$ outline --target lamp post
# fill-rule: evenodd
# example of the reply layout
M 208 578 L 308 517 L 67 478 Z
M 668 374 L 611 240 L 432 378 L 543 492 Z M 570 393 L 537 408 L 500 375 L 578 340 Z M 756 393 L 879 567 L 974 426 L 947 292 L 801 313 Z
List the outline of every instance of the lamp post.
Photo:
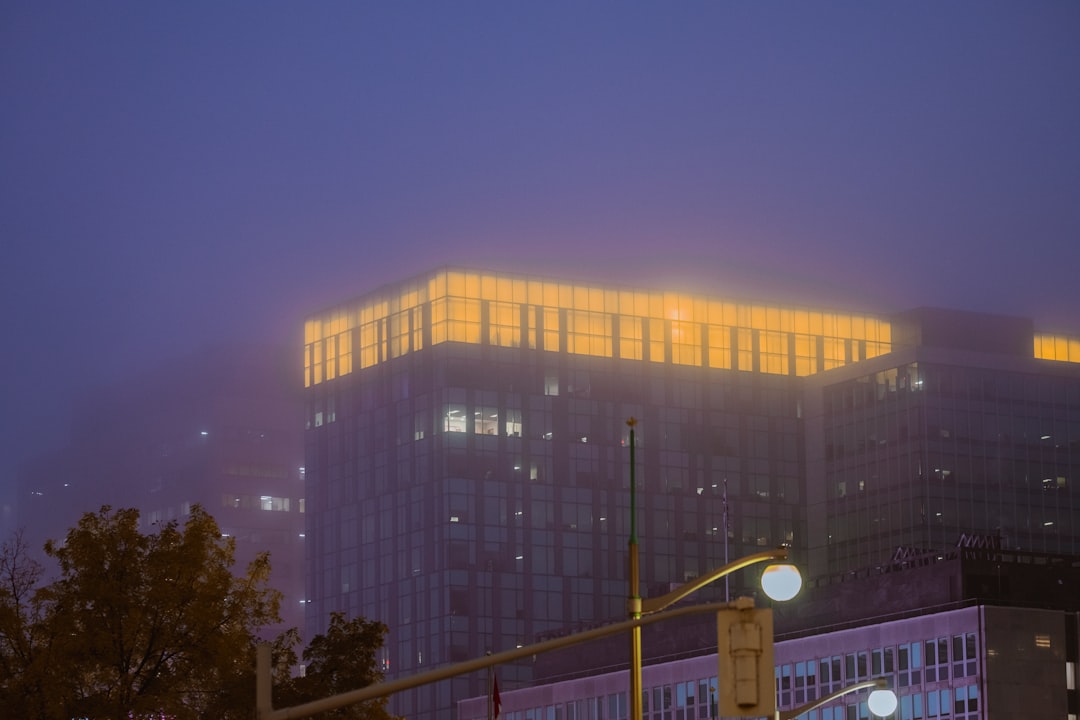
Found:
M 736 560 L 680 586 L 667 594 L 654 598 L 642 599 L 639 594 L 639 555 L 636 528 L 635 433 L 636 419 L 632 417 L 626 421 L 629 428 L 630 472 L 630 534 L 628 543 L 629 581 L 627 608 L 629 621 L 638 620 L 644 615 L 659 612 L 704 586 L 752 564 L 772 560 L 775 564 L 768 566 L 763 574 L 762 585 L 765 593 L 774 599 L 783 601 L 793 598 L 801 587 L 801 577 L 796 567 L 787 562 L 788 552 L 784 547 L 758 553 Z M 642 720 L 642 651 L 640 626 L 635 626 L 631 631 L 630 649 L 629 720 Z
M 898 703 L 896 695 L 888 686 L 887 680 L 883 678 L 877 678 L 848 686 L 800 707 L 784 711 L 776 710 L 775 715 L 775 720 L 791 720 L 803 714 L 827 704 L 846 694 L 871 687 L 875 688 L 867 698 L 869 711 L 876 717 L 887 717 L 895 712 Z
M 628 618 L 632 620 L 640 619 L 642 612 L 642 600 L 639 594 L 639 551 L 636 532 L 635 428 L 636 420 L 632 416 L 626 421 L 629 429 L 630 471 L 630 531 L 628 543 L 628 581 L 629 585 L 627 602 Z M 634 626 L 630 632 L 631 674 L 629 692 L 629 704 L 630 720 L 640 720 L 642 716 L 642 695 L 641 678 L 642 657 L 641 630 L 640 626 Z

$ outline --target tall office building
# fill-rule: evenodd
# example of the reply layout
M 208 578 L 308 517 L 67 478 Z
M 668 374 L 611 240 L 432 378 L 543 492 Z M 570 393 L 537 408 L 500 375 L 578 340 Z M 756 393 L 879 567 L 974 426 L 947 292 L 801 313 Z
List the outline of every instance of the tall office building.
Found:
M 1061 553 L 1080 553 L 1080 510 L 1073 491 L 1080 446 L 1080 340 L 1035 333 L 1029 321 L 926 310 L 894 317 L 722 300 L 680 293 L 627 289 L 459 269 L 442 269 L 383 288 L 311 316 L 305 326 L 308 632 L 321 631 L 332 610 L 382 620 L 392 630 L 382 661 L 391 678 L 531 642 L 544 633 L 625 615 L 629 490 L 628 418 L 635 417 L 642 594 L 648 597 L 742 555 L 789 542 L 810 577 L 888 562 L 898 555 L 954 545 L 957 532 L 998 535 L 1010 547 Z M 464 677 L 397 695 L 390 707 L 413 720 L 449 716 L 456 700 L 480 694 L 483 677 Z M 528 681 L 528 667 L 502 669 L 504 686 Z M 723 597 L 720 585 L 700 591 L 702 599 Z M 735 577 L 732 594 L 753 579 Z

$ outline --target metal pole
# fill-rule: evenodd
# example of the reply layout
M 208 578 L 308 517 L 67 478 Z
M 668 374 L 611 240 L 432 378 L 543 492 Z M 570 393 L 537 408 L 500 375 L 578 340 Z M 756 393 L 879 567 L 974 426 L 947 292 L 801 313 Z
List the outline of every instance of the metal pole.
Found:
M 630 534 L 628 543 L 629 557 L 627 610 L 629 620 L 635 620 L 641 617 L 641 598 L 639 594 L 639 551 L 636 530 L 635 428 L 636 420 L 632 417 L 626 422 L 629 427 L 630 471 Z M 642 643 L 640 626 L 634 626 L 630 633 L 629 720 L 642 720 Z
M 729 519 L 728 496 L 727 494 L 728 484 L 726 476 L 723 481 L 723 515 L 724 537 L 724 562 L 726 566 L 729 562 Z M 729 577 L 725 577 L 725 601 L 730 601 L 730 592 Z
M 487 720 L 493 720 L 493 683 L 494 671 L 493 667 L 488 667 L 487 672 Z M 492 652 L 485 653 L 490 656 Z
M 510 662 L 631 630 L 636 627 L 687 615 L 714 613 L 733 607 L 728 603 L 711 603 L 699 605 L 680 607 L 634 620 L 628 620 L 533 644 L 442 667 L 417 675 L 372 685 L 288 708 L 274 709 L 269 701 L 269 692 L 260 695 L 260 688 L 271 688 L 269 645 L 264 645 L 266 662 L 257 662 L 256 697 L 257 720 L 296 720 L 361 702 L 391 695 L 398 692 L 493 666 Z M 263 683 L 258 682 L 261 675 Z

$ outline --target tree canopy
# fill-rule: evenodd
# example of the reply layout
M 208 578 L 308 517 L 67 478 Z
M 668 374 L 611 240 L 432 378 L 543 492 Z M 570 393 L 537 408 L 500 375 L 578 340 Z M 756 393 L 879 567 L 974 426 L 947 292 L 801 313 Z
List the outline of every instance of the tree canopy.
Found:
M 378 669 L 376 656 L 389 629 L 383 623 L 359 617 L 347 620 L 344 613 L 331 613 L 329 626 L 326 633 L 314 636 L 303 654 L 306 673 L 301 677 L 292 677 L 276 685 L 274 695 L 275 706 L 288 707 L 361 688 L 381 681 L 384 675 Z M 385 708 L 387 697 L 319 714 L 318 718 L 346 718 L 350 720 L 387 720 L 391 717 Z
M 105 508 L 83 516 L 62 543 L 48 542 L 44 552 L 58 564 L 57 579 L 42 585 L 43 572 L 18 533 L 0 549 L 0 716 L 39 720 L 159 718 L 253 718 L 254 699 L 254 659 L 259 630 L 279 620 L 280 593 L 269 586 L 270 557 L 261 554 L 240 574 L 233 574 L 235 539 L 222 536 L 215 519 L 196 505 L 182 526 L 174 520 L 149 533 L 140 533 L 138 510 Z M 387 629 L 380 623 L 334 615 L 326 635 L 317 636 L 303 656 L 311 663 L 306 677 L 291 677 L 299 636 L 294 628 L 275 639 L 275 700 L 279 707 L 365 686 L 381 679 L 374 660 Z M 335 717 L 388 719 L 381 702 L 348 709 Z

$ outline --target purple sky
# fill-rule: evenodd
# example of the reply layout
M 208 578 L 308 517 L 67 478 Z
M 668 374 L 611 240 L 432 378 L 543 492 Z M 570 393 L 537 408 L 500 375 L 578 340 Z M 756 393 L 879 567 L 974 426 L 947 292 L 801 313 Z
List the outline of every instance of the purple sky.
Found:
M 61 442 L 73 393 L 226 336 L 296 338 L 305 313 L 383 282 L 449 262 L 656 285 L 676 282 L 740 297 L 785 299 L 886 311 L 927 304 L 1028 315 L 1047 329 L 1080 332 L 1080 4 L 1074 2 L 552 2 L 90 3 L 10 0 L 0 5 L 0 432 L 0 488 L 26 451 Z

